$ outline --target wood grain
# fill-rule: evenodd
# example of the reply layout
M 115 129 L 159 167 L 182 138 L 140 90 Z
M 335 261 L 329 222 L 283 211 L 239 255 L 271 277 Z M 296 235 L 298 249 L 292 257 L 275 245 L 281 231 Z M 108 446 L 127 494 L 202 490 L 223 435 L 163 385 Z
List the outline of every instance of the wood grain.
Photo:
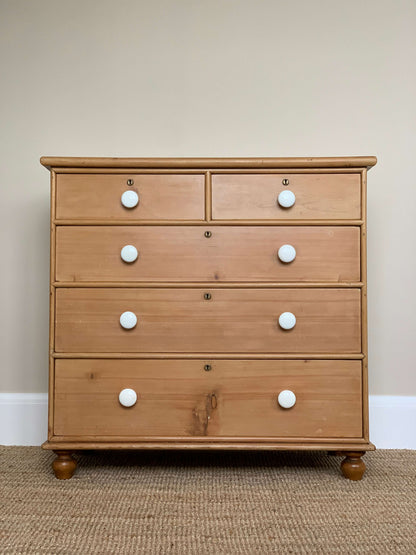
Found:
M 298 158 L 89 158 L 43 157 L 40 162 L 51 169 L 51 210 L 49 440 L 42 447 L 62 452 L 56 466 L 64 464 L 62 455 L 81 449 L 319 449 L 358 453 L 375 448 L 368 440 L 366 237 L 366 169 L 376 164 L 376 157 Z M 118 392 L 125 387 L 137 388 L 140 401 L 130 410 L 118 404 Z M 277 406 L 277 394 L 282 388 L 294 390 L 298 399 L 294 408 L 286 411 Z M 295 262 L 285 266 L 276 257 L 280 243 L 293 244 L 298 252 Z M 127 332 L 120 327 L 119 316 L 124 310 L 133 310 L 139 318 L 136 328 Z M 120 251 L 125 244 L 136 244 L 140 258 L 132 265 L 121 262 Z M 130 211 L 121 205 L 121 194 L 130 188 L 139 193 L 140 205 Z M 281 331 L 277 322 L 280 312 L 291 311 L 298 317 L 295 329 Z M 286 211 L 277 205 L 277 195 L 288 188 L 296 194 L 296 205 Z M 210 240 L 203 237 L 206 230 L 213 232 Z M 212 299 L 205 302 L 203 293 L 211 293 Z M 290 180 L 287 188 L 282 183 L 283 177 Z M 207 372 L 202 368 L 208 363 L 213 369 Z
M 364 282 L 298 282 L 294 283 L 289 281 L 287 282 L 265 281 L 250 282 L 244 281 L 239 282 L 233 281 L 213 282 L 215 281 L 194 281 L 190 282 L 185 281 L 170 281 L 164 282 L 150 281 L 120 281 L 116 282 L 112 281 L 100 282 L 80 281 L 76 282 L 72 281 L 54 282 L 54 287 L 61 288 L 83 288 L 87 287 L 94 288 L 164 288 L 181 288 L 185 286 L 189 288 L 278 288 L 360 288 L 364 287 Z
M 369 408 L 368 379 L 368 345 L 367 330 L 368 326 L 367 317 L 367 170 L 362 170 L 362 186 L 361 190 L 362 198 L 362 217 L 365 223 L 361 227 L 361 278 L 364 284 L 361 293 L 361 305 L 362 311 L 361 315 L 362 327 L 362 351 L 364 356 L 363 365 L 363 387 L 363 435 L 368 441 L 369 437 Z
M 56 219 L 83 219 L 158 220 L 168 219 L 185 220 L 203 220 L 205 216 L 204 199 L 205 179 L 203 174 L 190 175 L 186 174 L 130 174 L 126 175 L 112 174 L 105 175 L 93 174 L 58 174 L 57 179 L 56 202 Z M 135 208 L 127 209 L 121 203 L 121 195 L 127 190 L 133 190 L 139 194 L 139 203 Z M 134 185 L 128 187 L 126 179 L 134 179 Z
M 358 168 L 370 167 L 376 164 L 377 160 L 375 156 L 324 157 L 284 157 L 220 158 L 194 158 L 190 157 L 178 158 L 129 158 L 107 157 L 59 157 L 43 156 L 40 160 L 41 164 L 49 168 L 84 168 L 113 169 L 118 168 L 122 169 L 135 168 L 168 168 L 172 169 L 183 168 L 257 168 L 261 169 L 268 168 Z
M 51 170 L 50 179 L 50 248 L 49 271 L 49 360 L 48 391 L 48 440 L 53 436 L 53 424 L 54 412 L 53 407 L 54 385 L 54 359 L 53 357 L 55 337 L 54 333 L 55 325 L 55 288 L 53 284 L 56 278 L 56 226 L 54 223 L 55 218 L 56 196 L 56 173 Z
M 353 452 L 349 451 L 339 454 L 343 454 L 347 457 L 341 462 L 341 469 L 343 476 L 351 480 L 356 481 L 361 480 L 363 476 L 366 469 L 366 466 L 364 462 L 361 458 L 365 453 L 364 451 Z
M 322 226 L 326 225 L 337 226 L 362 226 L 363 220 L 321 220 L 278 220 L 269 220 L 265 219 L 253 220 L 240 220 L 236 219 L 230 220 L 172 220 L 141 220 L 133 218 L 129 220 L 97 219 L 67 219 L 55 220 L 53 223 L 57 225 L 86 226 L 127 226 L 131 225 L 150 226 L 178 226 L 182 227 L 190 225 L 204 227 L 208 225 L 211 226 L 267 226 L 271 227 L 282 226 L 299 226 L 304 225 L 313 226 Z
M 223 359 L 238 360 L 245 359 L 266 360 L 289 359 L 306 359 L 339 360 L 362 360 L 365 356 L 361 353 L 286 353 L 282 354 L 276 353 L 251 353 L 247 352 L 243 353 L 187 353 L 183 352 L 171 353 L 148 353 L 144 352 L 138 353 L 114 352 L 98 353 L 74 352 L 70 353 L 66 352 L 61 352 L 52 354 L 52 358 L 91 358 L 134 359 L 205 359 L 208 357 L 211 359 Z
M 52 467 L 56 478 L 63 480 L 70 479 L 73 475 L 75 471 L 77 464 L 76 460 L 72 456 L 71 452 L 69 451 L 56 450 L 55 453 L 57 457 L 52 463 Z
M 203 228 L 191 226 L 180 227 L 164 226 L 153 227 L 131 226 L 118 227 L 70 226 L 57 226 L 57 252 L 56 271 L 57 281 L 77 282 L 128 281 L 203 281 L 207 282 L 238 281 L 309 281 L 358 282 L 360 278 L 360 231 L 358 227 L 280 227 L 276 228 L 260 227 L 227 227 Z M 288 264 L 282 263 L 276 254 L 283 244 L 290 244 L 296 248 L 296 259 Z M 134 245 L 140 254 L 134 263 L 126 263 L 121 259 L 120 252 L 124 245 Z M 212 235 L 208 240 L 204 234 L 208 229 Z
M 293 450 L 308 451 L 313 450 L 340 451 L 340 449 L 374 451 L 375 447 L 372 443 L 356 438 L 346 441 L 341 438 L 334 439 L 318 438 L 320 439 L 297 438 L 293 440 L 289 438 L 274 438 L 268 441 L 259 440 L 251 442 L 245 440 L 236 441 L 214 438 L 202 443 L 196 439 L 179 440 L 170 438 L 166 440 L 132 440 L 128 438 L 116 442 L 110 439 L 85 437 L 81 440 L 54 436 L 51 441 L 47 441 L 42 444 L 42 448 L 46 450 L 67 449 L 80 451 L 85 450 L 155 450 L 228 450 L 232 451 L 247 450 L 279 450 L 286 451 Z
M 211 371 L 206 372 L 201 361 L 135 361 L 91 360 L 56 360 L 55 410 L 56 414 L 54 433 L 59 436 L 174 436 L 232 436 L 238 439 L 246 436 L 307 437 L 311 438 L 332 437 L 352 438 L 361 436 L 361 362 L 354 361 L 214 361 Z M 282 389 L 290 389 L 296 393 L 297 402 L 292 409 L 282 409 L 277 403 L 277 396 Z M 132 388 L 138 393 L 136 406 L 129 408 L 122 407 L 118 400 L 119 392 L 125 388 Z M 211 403 L 214 394 L 217 403 Z
M 58 288 L 56 292 L 56 338 L 55 351 L 60 352 L 215 352 L 300 353 L 304 352 L 361 353 L 360 304 L 360 289 L 217 289 L 211 290 L 212 300 L 204 300 L 204 294 L 210 292 L 202 289 L 149 289 L 141 288 L 120 289 Z M 297 319 L 295 328 L 287 332 L 278 326 L 278 315 L 288 311 L 294 313 Z M 139 322 L 133 330 L 124 330 L 119 323 L 119 316 L 126 311 L 133 311 L 137 316 Z
M 205 177 L 205 220 L 207 221 L 211 221 L 212 217 L 212 203 L 211 180 L 211 172 L 206 172 Z
M 212 209 L 213 219 L 271 219 L 275 220 L 322 219 L 359 219 L 361 216 L 360 173 L 344 174 L 297 174 L 283 173 L 281 174 L 255 174 L 251 175 L 235 174 L 216 174 L 212 176 Z M 278 195 L 282 190 L 291 190 L 296 196 L 295 204 L 290 208 L 281 208 L 277 201 Z M 284 177 L 290 181 L 288 187 L 281 184 Z

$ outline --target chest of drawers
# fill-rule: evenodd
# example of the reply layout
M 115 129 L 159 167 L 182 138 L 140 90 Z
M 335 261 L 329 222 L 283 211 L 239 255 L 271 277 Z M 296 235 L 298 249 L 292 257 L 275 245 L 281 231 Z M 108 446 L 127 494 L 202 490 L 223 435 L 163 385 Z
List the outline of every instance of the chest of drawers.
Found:
M 169 159 L 66 158 L 44 157 L 40 162 L 51 171 L 51 220 L 49 422 L 48 439 L 42 447 L 55 450 L 54 473 L 59 479 L 71 478 L 76 466 L 73 452 L 85 449 L 273 449 L 322 450 L 344 456 L 341 466 L 344 476 L 358 481 L 366 468 L 360 456 L 375 447 L 369 442 L 368 420 L 366 308 L 366 171 L 377 162 L 374 157 L 325 158 Z

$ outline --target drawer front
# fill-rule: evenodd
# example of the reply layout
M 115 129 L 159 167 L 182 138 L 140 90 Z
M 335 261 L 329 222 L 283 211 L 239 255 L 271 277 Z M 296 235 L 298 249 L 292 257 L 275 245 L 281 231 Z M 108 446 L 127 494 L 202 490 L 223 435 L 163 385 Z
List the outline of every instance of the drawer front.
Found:
M 246 437 L 357 438 L 362 436 L 361 405 L 361 361 L 277 360 L 262 361 L 250 360 L 227 361 L 177 360 L 137 360 L 57 359 L 55 370 L 55 409 L 54 436 L 133 437 L 217 437 L 240 438 Z M 119 403 L 119 393 L 124 389 L 133 389 L 137 395 L 137 403 L 127 408 Z M 289 390 L 295 394 L 296 402 L 292 408 L 282 408 L 278 402 L 279 392 Z M 211 365 L 211 371 L 203 371 L 207 363 Z
M 211 237 L 205 238 L 206 227 L 198 226 L 119 226 L 57 226 L 56 281 L 80 282 L 87 281 L 293 281 L 360 281 L 360 236 L 358 227 L 302 227 L 231 227 L 210 227 Z M 122 250 L 128 244 L 137 250 L 137 258 L 131 262 L 124 262 Z M 281 262 L 279 255 L 284 258 L 283 245 L 289 245 L 295 249 L 295 259 L 290 262 Z
M 204 176 L 191 174 L 142 174 L 138 175 L 122 174 L 59 174 L 57 178 L 56 201 L 56 219 L 137 220 L 204 220 Z M 129 208 L 122 205 L 122 196 L 126 191 L 135 192 L 138 196 L 138 205 Z M 131 187 L 127 183 L 127 179 L 135 181 Z
M 226 289 L 172 288 L 126 288 L 64 288 L 56 290 L 55 347 L 56 352 L 176 352 L 257 353 L 361 353 L 360 304 L 360 291 L 356 289 L 243 289 Z M 295 314 L 296 324 L 293 329 L 282 329 L 278 322 L 280 315 L 287 312 Z M 120 323 L 120 316 L 126 312 L 135 313 L 138 324 L 132 329 L 124 329 Z
M 360 174 L 329 174 L 325 173 L 303 174 L 217 174 L 212 176 L 212 202 L 213 218 L 217 220 L 226 219 L 261 220 L 259 219 L 276 220 L 297 219 L 314 220 L 357 219 L 361 219 L 361 195 Z M 278 201 L 279 194 L 284 191 L 291 191 L 294 195 L 295 201 L 292 207 L 282 207 Z M 286 187 L 282 183 L 283 179 L 288 179 L 289 183 Z

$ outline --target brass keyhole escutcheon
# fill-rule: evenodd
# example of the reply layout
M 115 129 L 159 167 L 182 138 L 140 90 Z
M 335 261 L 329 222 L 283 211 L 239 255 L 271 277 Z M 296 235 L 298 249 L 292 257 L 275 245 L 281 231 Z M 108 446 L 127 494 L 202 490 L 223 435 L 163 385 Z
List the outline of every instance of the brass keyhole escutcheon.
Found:
M 212 296 L 211 297 L 211 293 L 205 293 L 204 295 L 204 299 L 207 300 L 211 300 Z
M 132 186 L 134 184 L 134 180 L 132 179 L 128 179 L 127 181 L 127 185 L 130 186 Z
M 282 180 L 282 184 L 285 186 L 289 185 L 289 179 L 285 178 Z
M 204 235 L 206 238 L 210 238 L 212 236 L 212 232 L 210 231 L 205 231 Z
M 212 370 L 212 366 L 210 364 L 206 364 L 204 367 L 205 372 L 206 371 L 210 371 Z

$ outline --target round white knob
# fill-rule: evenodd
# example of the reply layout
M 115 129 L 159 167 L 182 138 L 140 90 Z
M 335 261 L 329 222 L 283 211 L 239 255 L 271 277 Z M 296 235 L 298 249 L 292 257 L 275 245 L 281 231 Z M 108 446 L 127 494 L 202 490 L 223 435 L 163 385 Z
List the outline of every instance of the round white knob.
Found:
M 290 312 L 283 312 L 279 317 L 279 323 L 280 327 L 286 330 L 287 330 L 293 329 L 296 324 L 296 318 L 294 314 Z
M 135 327 L 137 323 L 137 317 L 133 312 L 127 311 L 120 315 L 120 322 L 121 326 L 125 329 L 131 329 Z
M 294 193 L 292 191 L 288 190 L 284 190 L 279 194 L 278 198 L 278 202 L 281 207 L 286 208 L 292 207 L 295 203 L 296 198 Z
M 278 257 L 281 261 L 285 263 L 289 263 L 293 261 L 296 257 L 296 252 L 295 248 L 291 245 L 285 244 L 287 245 L 282 245 L 279 249 L 278 253 Z
M 136 248 L 132 245 L 127 245 L 122 248 L 121 252 L 121 256 L 122 260 L 128 263 L 131 263 L 135 261 L 138 257 L 138 252 Z
M 123 193 L 121 197 L 121 202 L 124 207 L 129 208 L 133 208 L 137 205 L 139 201 L 139 197 L 137 193 L 136 192 L 132 190 L 128 190 Z
M 279 393 L 278 398 L 278 403 L 281 407 L 286 409 L 294 406 L 296 402 L 296 397 L 295 395 L 292 391 L 288 390 L 284 390 Z
M 122 406 L 126 407 L 130 407 L 134 406 L 137 401 L 137 393 L 132 389 L 126 388 L 121 391 L 119 395 L 119 401 Z

